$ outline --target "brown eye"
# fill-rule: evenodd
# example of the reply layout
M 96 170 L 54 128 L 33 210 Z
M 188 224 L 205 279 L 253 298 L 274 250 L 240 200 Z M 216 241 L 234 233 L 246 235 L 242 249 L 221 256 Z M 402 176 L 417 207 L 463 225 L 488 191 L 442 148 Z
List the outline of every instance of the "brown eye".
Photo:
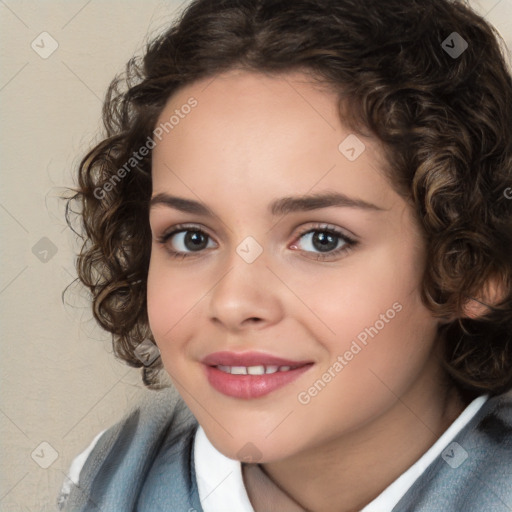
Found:
M 161 244 L 165 245 L 166 249 L 173 255 L 186 257 L 191 253 L 197 253 L 202 251 L 215 245 L 208 234 L 201 230 L 196 228 L 178 228 L 173 231 L 164 235 L 159 241 Z
M 334 258 L 346 252 L 350 249 L 356 246 L 358 242 L 332 227 L 322 226 L 318 226 L 301 233 L 296 241 L 293 245 L 293 249 L 299 249 L 305 253 L 309 253 L 313 255 L 317 255 L 317 260 L 322 260 L 328 258 Z
M 187 231 L 182 239 L 182 243 L 185 248 L 192 251 L 198 251 L 203 249 L 207 247 L 208 236 L 201 232 L 197 231 Z
M 309 251 L 330 252 L 343 247 L 348 243 L 345 237 L 340 234 L 331 231 L 323 230 L 312 230 L 300 236 L 300 239 L 304 240 L 303 246 L 303 250 Z

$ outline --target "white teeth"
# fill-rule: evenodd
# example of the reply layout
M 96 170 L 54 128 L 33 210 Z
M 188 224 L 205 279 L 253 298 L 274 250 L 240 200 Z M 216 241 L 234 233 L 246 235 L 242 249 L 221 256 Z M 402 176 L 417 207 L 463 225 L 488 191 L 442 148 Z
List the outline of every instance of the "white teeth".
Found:
M 235 367 L 231 367 L 231 374 L 240 375 L 248 374 L 247 373 L 247 367 L 239 366 L 233 366 Z
M 231 366 L 217 365 L 217 369 L 221 371 L 235 375 L 247 375 L 245 374 L 254 375 L 272 374 L 280 371 L 285 372 L 291 370 L 291 366 L 280 366 L 270 365 L 266 366 L 262 365 L 245 367 L 243 366 Z
M 265 374 L 265 368 L 262 364 L 261 366 L 252 366 L 247 368 L 247 373 L 251 375 L 261 375 Z

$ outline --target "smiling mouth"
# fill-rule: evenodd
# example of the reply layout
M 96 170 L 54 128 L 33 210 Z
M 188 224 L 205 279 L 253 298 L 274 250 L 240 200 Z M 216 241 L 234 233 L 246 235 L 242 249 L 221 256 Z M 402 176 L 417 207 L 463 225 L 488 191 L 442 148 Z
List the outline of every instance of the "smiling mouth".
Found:
M 201 360 L 208 383 L 217 391 L 226 396 L 241 399 L 254 399 L 264 396 L 290 384 L 311 368 L 315 364 L 310 360 L 291 359 L 257 350 L 249 350 L 244 352 L 224 351 L 211 353 Z
M 301 367 L 299 366 L 284 366 L 268 365 L 246 366 L 231 366 L 217 365 L 216 368 L 221 371 L 233 375 L 259 375 L 272 374 L 278 372 L 286 372 Z
M 219 365 L 204 365 L 205 375 L 210 385 L 217 391 L 228 397 L 247 400 L 259 398 L 269 394 L 292 383 L 311 368 L 315 364 L 311 363 L 305 363 L 298 366 L 281 365 L 283 366 L 271 365 L 235 366 Z

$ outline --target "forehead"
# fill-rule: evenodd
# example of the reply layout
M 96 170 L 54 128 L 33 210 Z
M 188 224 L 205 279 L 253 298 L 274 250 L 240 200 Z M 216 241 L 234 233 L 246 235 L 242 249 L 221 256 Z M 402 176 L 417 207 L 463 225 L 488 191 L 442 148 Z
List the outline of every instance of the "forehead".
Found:
M 197 105 L 192 112 L 171 130 L 175 140 L 180 139 L 180 145 L 187 138 L 191 143 L 201 141 L 205 150 L 209 149 L 208 142 L 214 141 L 216 150 L 220 150 L 216 136 L 226 133 L 236 146 L 244 146 L 246 153 L 251 146 L 256 151 L 257 142 L 267 142 L 270 137 L 278 137 L 277 141 L 284 150 L 286 141 L 293 142 L 293 136 L 310 137 L 313 144 L 318 137 L 324 137 L 326 131 L 334 132 L 338 123 L 337 98 L 333 92 L 313 82 L 311 77 L 299 72 L 275 75 L 268 75 L 240 70 L 232 70 L 225 73 L 195 82 L 181 89 L 170 98 L 157 123 L 162 124 L 169 120 L 169 115 L 180 111 L 191 97 L 197 101 Z
M 223 182 L 233 190 L 238 187 L 242 193 L 249 189 L 254 192 L 273 193 L 283 188 L 282 192 L 303 194 L 313 189 L 342 189 L 344 193 L 360 196 L 364 185 L 367 200 L 390 206 L 392 190 L 382 172 L 385 162 L 380 146 L 375 140 L 356 135 L 340 120 L 338 95 L 302 72 L 272 75 L 236 70 L 195 82 L 181 89 L 171 97 L 160 115 L 157 126 L 168 126 L 153 151 L 153 181 L 156 194 L 166 188 L 177 187 L 190 194 L 185 185 L 204 194 L 218 189 Z M 192 102 L 195 108 L 186 107 Z
M 178 108 L 191 94 L 212 108 L 219 107 L 224 111 L 229 112 L 232 107 L 248 109 L 259 107 L 285 108 L 311 118 L 318 117 L 327 122 L 334 112 L 337 95 L 334 90 L 316 79 L 309 72 L 293 71 L 273 74 L 239 69 L 234 69 L 196 81 L 181 88 L 168 100 L 168 106 Z

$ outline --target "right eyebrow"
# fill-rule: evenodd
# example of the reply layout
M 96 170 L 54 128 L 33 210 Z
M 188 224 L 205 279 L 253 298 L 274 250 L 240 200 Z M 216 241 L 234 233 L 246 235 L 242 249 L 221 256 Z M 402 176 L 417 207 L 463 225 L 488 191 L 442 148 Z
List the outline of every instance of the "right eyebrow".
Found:
M 178 210 L 187 213 L 195 214 L 213 217 L 215 216 L 211 209 L 202 203 L 197 201 L 174 196 L 164 193 L 160 193 L 151 198 L 150 203 L 150 208 L 159 205 L 164 205 Z

